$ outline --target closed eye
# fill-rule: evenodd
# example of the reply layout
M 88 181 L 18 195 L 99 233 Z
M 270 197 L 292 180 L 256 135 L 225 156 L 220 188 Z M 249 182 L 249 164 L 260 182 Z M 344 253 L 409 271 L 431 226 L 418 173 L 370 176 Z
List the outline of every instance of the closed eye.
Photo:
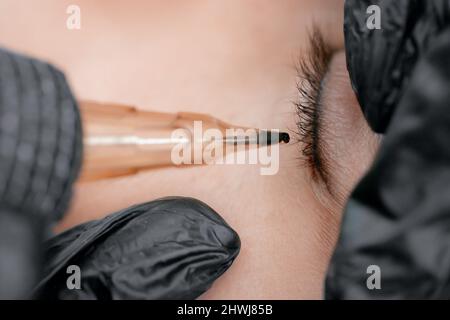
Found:
M 323 148 L 326 146 L 321 138 L 321 132 L 324 127 L 321 123 L 322 113 L 321 97 L 323 88 L 323 83 L 333 52 L 329 46 L 325 43 L 322 33 L 317 28 L 313 28 L 309 38 L 310 46 L 309 52 L 301 59 L 297 67 L 298 73 L 297 90 L 298 88 L 298 98 L 295 102 L 297 121 L 298 139 L 301 143 L 301 158 L 302 164 L 310 169 L 311 175 L 314 180 L 320 179 L 327 185 L 329 178 L 328 168 Z
M 310 36 L 310 52 L 299 62 L 298 71 L 298 98 L 296 102 L 298 137 L 302 149 L 300 151 L 302 165 L 307 167 L 313 182 L 312 186 L 325 190 L 323 194 L 327 199 L 343 205 L 356 184 L 366 171 L 372 162 L 378 149 L 381 137 L 373 133 L 366 121 L 354 93 L 346 66 L 345 51 L 338 48 L 334 50 L 326 43 L 320 31 L 316 27 Z

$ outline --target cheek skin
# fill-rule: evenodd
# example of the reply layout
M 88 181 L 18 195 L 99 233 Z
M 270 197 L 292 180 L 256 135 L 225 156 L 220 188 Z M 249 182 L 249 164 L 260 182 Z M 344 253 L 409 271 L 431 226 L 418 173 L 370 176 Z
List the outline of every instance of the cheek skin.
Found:
M 214 284 L 213 288 L 203 295 L 201 299 L 284 299 L 301 298 L 317 299 L 321 298 L 323 277 L 335 240 L 336 233 L 329 231 L 338 229 L 334 219 L 327 218 L 327 213 L 315 200 L 306 178 L 306 172 L 293 160 L 297 154 L 297 145 L 286 146 L 282 156 L 279 174 L 272 177 L 263 177 L 250 173 L 249 169 L 241 169 L 246 178 L 245 182 L 238 178 L 230 183 L 235 185 L 234 189 L 228 189 L 235 197 L 236 201 L 226 204 L 220 212 L 232 225 L 240 235 L 242 244 L 241 252 L 233 267 L 228 271 Z M 233 190 L 240 190 L 235 195 Z M 237 188 L 236 181 L 240 181 Z

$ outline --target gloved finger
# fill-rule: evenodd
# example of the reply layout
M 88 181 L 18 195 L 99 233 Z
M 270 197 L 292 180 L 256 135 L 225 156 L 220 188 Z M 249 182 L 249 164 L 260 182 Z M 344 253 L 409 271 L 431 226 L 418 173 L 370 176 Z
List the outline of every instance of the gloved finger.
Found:
M 42 220 L 37 219 L 31 214 L 26 214 L 2 208 L 0 211 L 0 299 L 23 299 L 29 296 L 31 288 L 37 283 L 40 275 L 42 261 L 40 244 L 44 239 Z
M 58 70 L 49 64 L 0 49 L 0 118 L 2 122 L 0 129 L 0 205 L 19 211 L 45 217 L 49 221 L 58 221 L 66 210 L 72 191 L 72 185 L 77 176 L 81 162 L 82 144 L 81 120 L 76 103 L 63 74 Z
M 200 201 L 190 198 L 170 197 L 131 207 L 111 215 L 101 220 L 85 223 L 52 238 L 44 245 L 47 251 L 45 276 L 36 289 L 36 297 L 43 299 L 194 299 L 209 289 L 213 282 L 229 268 L 239 252 L 240 246 L 239 237 L 215 211 Z M 81 289 L 75 290 L 68 289 L 66 269 L 72 264 L 79 268 Z
M 361 298 L 430 299 L 450 299 L 450 144 L 450 27 L 431 43 L 429 51 L 417 66 L 395 114 L 376 161 L 368 174 L 357 187 L 351 197 L 345 212 L 340 238 L 329 268 L 326 284 L 326 298 L 343 299 Z M 367 268 L 372 265 L 379 267 L 379 290 L 370 289 L 367 283 L 368 277 Z
M 344 22 L 345 42 L 348 69 L 353 86 L 364 114 L 371 127 L 375 132 L 384 133 L 388 126 L 392 115 L 402 95 L 416 64 L 422 55 L 427 51 L 431 41 L 450 25 L 450 0 L 435 0 L 431 1 L 421 0 L 412 1 L 408 0 L 346 0 L 345 7 L 345 18 Z M 373 29 L 368 21 L 370 14 L 374 14 L 373 18 L 379 18 L 381 30 Z M 369 6 L 377 5 L 380 9 L 378 17 L 376 11 L 367 11 Z
M 11 298 L 24 297 L 35 284 L 40 268 L 40 244 L 43 240 L 44 234 L 49 224 L 61 218 L 69 202 L 73 183 L 80 167 L 81 151 L 81 126 L 77 106 L 62 73 L 50 65 L 43 62 L 0 49 L 0 236 L 0 298 Z

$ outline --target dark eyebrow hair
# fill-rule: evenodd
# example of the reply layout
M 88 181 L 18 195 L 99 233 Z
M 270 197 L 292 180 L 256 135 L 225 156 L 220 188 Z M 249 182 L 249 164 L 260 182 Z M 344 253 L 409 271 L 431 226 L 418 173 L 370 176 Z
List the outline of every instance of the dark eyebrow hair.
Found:
M 297 87 L 299 94 L 298 100 L 294 102 L 296 109 L 297 117 L 298 139 L 302 144 L 301 156 L 302 164 L 306 166 L 310 169 L 311 175 L 314 181 L 322 180 L 329 192 L 332 193 L 329 181 L 329 167 L 325 155 L 326 143 L 321 139 L 323 127 L 321 123 L 322 101 L 322 93 L 324 86 L 324 80 L 326 76 L 330 62 L 334 52 L 329 45 L 325 42 L 323 34 L 316 26 L 312 30 L 309 34 L 309 51 L 300 60 L 297 67 L 297 77 L 298 75 Z

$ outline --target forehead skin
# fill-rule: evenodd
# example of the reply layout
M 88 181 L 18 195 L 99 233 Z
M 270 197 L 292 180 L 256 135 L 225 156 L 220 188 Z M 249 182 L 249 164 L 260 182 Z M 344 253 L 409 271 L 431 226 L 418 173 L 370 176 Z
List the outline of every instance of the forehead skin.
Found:
M 4 46 L 51 61 L 64 70 L 78 98 L 130 104 L 148 109 L 168 112 L 185 111 L 210 113 L 228 122 L 239 125 L 287 130 L 292 133 L 295 128 L 294 108 L 291 102 L 296 96 L 296 60 L 307 44 L 308 33 L 314 19 L 333 46 L 342 45 L 343 1 L 316 0 L 192 1 L 116 1 L 106 4 L 102 1 L 78 0 L 82 16 L 82 28 L 78 32 L 65 29 L 66 9 L 72 1 L 35 1 L 2 0 L 0 6 L 0 38 Z M 200 199 L 216 209 L 241 236 L 242 251 L 233 265 L 202 298 L 280 298 L 321 298 L 323 276 L 337 235 L 341 206 L 325 207 L 319 199 L 299 159 L 301 145 L 293 143 L 281 148 L 280 170 L 275 176 L 260 176 L 258 166 L 212 166 L 183 169 L 171 168 L 145 172 L 135 176 L 78 185 L 72 206 L 58 230 L 62 230 L 87 220 L 97 219 L 127 206 L 169 195 L 189 196 Z M 350 190 L 353 182 L 344 182 Z

